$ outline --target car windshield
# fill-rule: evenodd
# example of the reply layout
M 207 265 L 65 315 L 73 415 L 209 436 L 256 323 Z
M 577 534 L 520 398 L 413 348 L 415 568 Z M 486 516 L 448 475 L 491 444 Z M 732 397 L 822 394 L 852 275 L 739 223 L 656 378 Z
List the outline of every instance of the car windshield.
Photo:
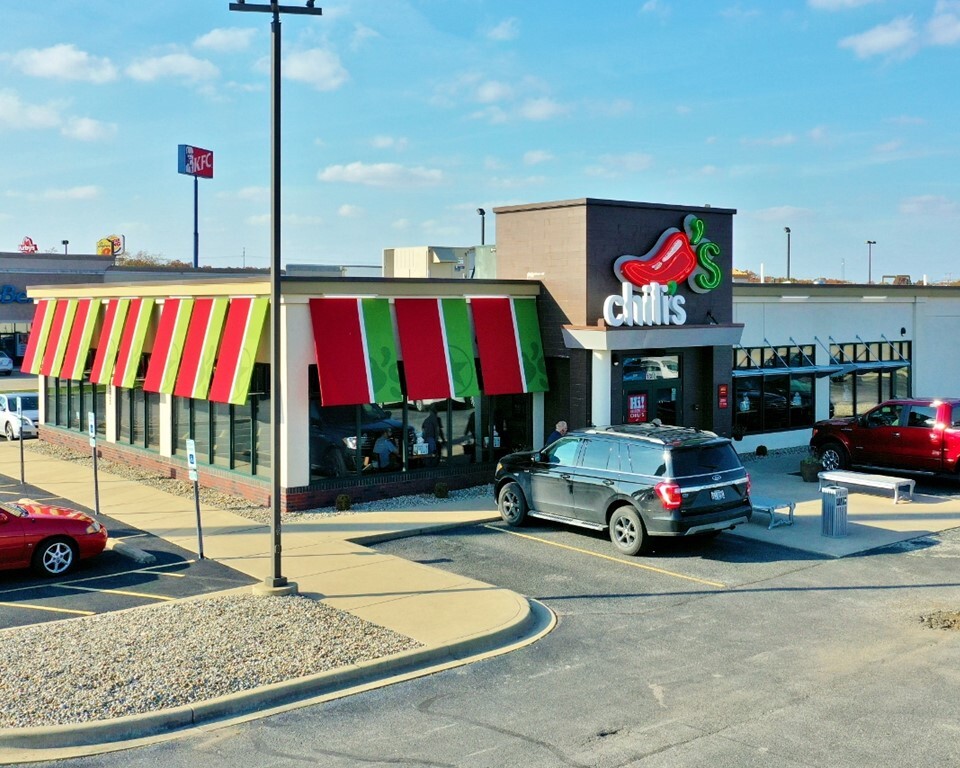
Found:
M 38 396 L 31 394 L 29 395 L 9 395 L 8 399 L 10 410 L 16 410 L 16 400 L 19 396 L 21 400 L 21 409 L 25 411 L 34 410 L 38 410 Z
M 11 503 L 1 503 L 0 507 L 3 511 L 15 517 L 24 518 L 29 516 L 28 512 L 23 508 L 18 505 Z
M 742 466 L 740 461 L 733 447 L 728 442 L 722 444 L 703 446 L 685 449 L 677 449 L 671 452 L 671 457 L 673 476 L 685 476 L 711 473 L 736 469 Z

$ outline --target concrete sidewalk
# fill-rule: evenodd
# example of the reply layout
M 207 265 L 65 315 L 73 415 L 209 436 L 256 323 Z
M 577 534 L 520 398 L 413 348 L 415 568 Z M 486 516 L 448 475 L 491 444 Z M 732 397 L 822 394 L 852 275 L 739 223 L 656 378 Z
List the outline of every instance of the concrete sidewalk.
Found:
M 843 557 L 960 527 L 960 484 L 952 494 L 949 485 L 941 484 L 944 489 L 935 495 L 916 492 L 912 501 L 894 504 L 891 492 L 864 493 L 851 488 L 848 495 L 848 534 L 835 539 L 821 534 L 821 518 L 822 502 L 818 482 L 806 483 L 799 475 L 799 462 L 804 454 L 784 453 L 755 459 L 745 458 L 744 464 L 751 478 L 752 498 L 792 501 L 796 504 L 794 525 L 768 529 L 769 516 L 756 512 L 750 524 L 736 528 L 733 534 L 829 557 Z M 889 471 L 889 475 L 898 475 L 897 471 Z M 785 516 L 782 509 L 777 518 Z
M 536 640 L 553 627 L 553 617 L 512 591 L 368 549 L 361 544 L 500 518 L 491 498 L 461 502 L 441 500 L 430 506 L 381 512 L 335 515 L 306 515 L 282 524 L 282 574 L 298 585 L 298 592 L 417 640 L 425 647 L 412 654 L 401 654 L 394 664 L 379 661 L 317 677 L 311 687 L 294 680 L 289 687 L 271 686 L 270 696 L 237 694 L 231 706 L 214 708 L 207 717 L 223 717 L 325 692 L 333 688 L 344 692 L 355 681 L 369 684 L 372 672 L 384 684 L 397 675 L 427 674 L 455 664 L 502 653 Z M 163 538 L 191 552 L 198 552 L 194 499 L 179 497 L 103 471 L 99 473 L 100 514 Z M 228 511 L 201 505 L 204 555 L 260 580 L 272 574 L 270 528 Z M 125 717 L 122 722 L 20 730 L 20 739 L 8 729 L 0 733 L 0 746 L 37 751 L 134 739 L 184 725 L 182 712 L 172 712 L 168 722 L 160 715 Z M 77 462 L 65 461 L 26 450 L 25 479 L 32 484 L 88 508 L 94 508 L 92 469 Z M 0 443 L 0 473 L 19 480 L 19 451 L 17 443 Z M 198 724 L 202 707 L 191 708 L 189 726 Z M 83 748 L 58 755 L 89 754 L 97 749 Z

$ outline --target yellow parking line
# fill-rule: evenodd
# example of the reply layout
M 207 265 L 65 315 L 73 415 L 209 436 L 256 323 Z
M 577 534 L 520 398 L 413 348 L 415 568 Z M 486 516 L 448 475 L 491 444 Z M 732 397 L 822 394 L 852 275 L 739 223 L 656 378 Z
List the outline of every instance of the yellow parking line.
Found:
M 724 584 L 710 581 L 669 571 L 640 563 L 624 560 L 619 558 L 556 542 L 511 530 L 497 527 L 490 525 L 485 525 L 486 528 L 502 533 L 506 533 L 564 549 L 604 559 L 621 564 L 710 586 L 721 588 L 727 588 Z
M 75 586 L 71 584 L 59 584 L 61 588 L 118 595 L 137 597 L 162 601 L 173 601 L 177 598 L 115 589 L 100 589 L 85 587 Z
M 40 611 L 47 611 L 87 616 L 96 613 L 92 611 L 75 610 L 34 605 L 23 603 L 12 603 L 0 602 L 0 606 L 37 610 Z

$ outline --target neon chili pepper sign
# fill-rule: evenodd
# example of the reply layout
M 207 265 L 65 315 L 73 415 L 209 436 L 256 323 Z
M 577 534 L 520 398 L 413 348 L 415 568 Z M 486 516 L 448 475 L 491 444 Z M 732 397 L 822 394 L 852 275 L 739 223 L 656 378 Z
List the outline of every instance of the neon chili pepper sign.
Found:
M 623 283 L 622 294 L 607 296 L 603 306 L 603 317 L 608 326 L 681 325 L 686 323 L 685 298 L 677 293 L 678 285 L 685 280 L 690 290 L 703 294 L 712 291 L 722 283 L 722 272 L 715 261 L 720 254 L 720 247 L 705 237 L 705 225 L 702 219 L 690 214 L 684 218 L 682 231 L 674 227 L 665 230 L 652 248 L 643 256 L 623 255 L 614 262 L 614 273 Z

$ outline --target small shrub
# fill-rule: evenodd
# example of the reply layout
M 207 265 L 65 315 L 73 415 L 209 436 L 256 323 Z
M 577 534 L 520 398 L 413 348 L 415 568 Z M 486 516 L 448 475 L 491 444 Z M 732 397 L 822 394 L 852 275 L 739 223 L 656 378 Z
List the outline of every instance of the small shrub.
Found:
M 436 498 L 448 498 L 449 490 L 447 484 L 443 482 L 436 482 L 434 489 L 434 493 Z
M 345 493 L 340 493 L 335 500 L 335 509 L 338 511 L 346 511 L 351 509 L 351 497 Z
M 756 455 L 759 457 L 764 457 L 768 455 L 768 448 L 764 445 L 758 445 L 756 449 Z

